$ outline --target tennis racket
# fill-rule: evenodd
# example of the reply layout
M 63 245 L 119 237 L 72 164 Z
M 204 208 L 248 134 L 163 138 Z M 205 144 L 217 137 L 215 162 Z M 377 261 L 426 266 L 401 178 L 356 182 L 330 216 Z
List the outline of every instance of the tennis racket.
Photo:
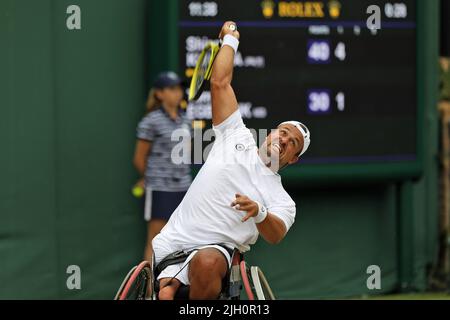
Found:
M 220 42 L 219 45 L 213 42 L 210 42 L 205 45 L 197 61 L 191 81 L 189 91 L 189 95 L 188 97 L 189 101 L 194 101 L 198 99 L 203 91 L 205 83 L 210 79 L 212 72 L 212 67 L 215 59 L 220 48 Z M 230 24 L 229 29 L 233 31 L 237 30 L 237 26 L 234 24 Z

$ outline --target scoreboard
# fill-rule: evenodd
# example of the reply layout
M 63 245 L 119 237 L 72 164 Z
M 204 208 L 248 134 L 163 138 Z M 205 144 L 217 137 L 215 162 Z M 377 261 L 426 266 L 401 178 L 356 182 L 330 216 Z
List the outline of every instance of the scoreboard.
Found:
M 418 24 L 417 20 L 419 1 L 412 0 L 392 1 L 370 0 L 290 1 L 258 0 L 244 0 L 188 1 L 178 0 L 178 63 L 180 72 L 190 80 L 199 53 L 208 41 L 216 41 L 223 22 L 229 20 L 236 21 L 241 36 L 239 50 L 235 57 L 233 85 L 244 120 L 248 128 L 269 130 L 286 120 L 298 120 L 306 124 L 311 132 L 311 145 L 307 153 L 287 172 L 312 177 L 320 175 L 364 175 L 369 171 L 373 176 L 384 175 L 388 177 L 397 174 L 414 177 L 420 173 L 421 109 L 418 97 Z M 186 110 L 197 126 L 208 128 L 211 124 L 211 95 L 208 87 L 198 100 L 189 104 Z M 374 11 L 368 12 L 368 7 L 374 5 L 379 9 L 380 28 L 372 28 L 368 21 Z

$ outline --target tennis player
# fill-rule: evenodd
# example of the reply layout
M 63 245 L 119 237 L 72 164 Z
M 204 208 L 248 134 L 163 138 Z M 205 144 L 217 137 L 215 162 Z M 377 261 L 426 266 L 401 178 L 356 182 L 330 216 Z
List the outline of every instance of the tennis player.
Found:
M 231 85 L 234 58 L 239 42 L 239 32 L 234 28 L 229 28 L 234 22 L 226 22 L 222 28 L 219 37 L 222 41 L 222 46 L 214 62 L 210 83 L 212 99 L 212 121 L 216 139 L 207 159 L 188 190 L 184 198 L 172 215 L 167 224 L 152 242 L 154 250 L 156 264 L 175 251 L 195 249 L 184 262 L 167 266 L 158 276 L 160 285 L 159 300 L 172 300 L 180 285 L 189 285 L 189 299 L 217 299 L 221 293 L 223 280 L 231 263 L 231 251 L 236 248 L 243 252 L 248 251 L 260 234 L 269 244 L 277 244 L 282 240 L 294 222 L 296 211 L 295 203 L 283 188 L 280 177 L 277 173 L 280 169 L 297 162 L 299 157 L 307 150 L 310 142 L 310 134 L 306 126 L 296 121 L 289 121 L 282 123 L 269 134 L 259 150 L 249 129 L 244 125 L 238 106 L 235 94 Z

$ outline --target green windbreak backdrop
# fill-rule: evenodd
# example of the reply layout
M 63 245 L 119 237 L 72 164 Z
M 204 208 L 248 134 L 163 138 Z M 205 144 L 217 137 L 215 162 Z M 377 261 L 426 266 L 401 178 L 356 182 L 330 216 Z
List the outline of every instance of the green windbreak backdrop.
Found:
M 4 0 L 0 2 L 2 47 L 0 51 L 1 75 L 1 149 L 0 166 L 1 170 L 0 233 L 0 298 L 110 298 L 120 279 L 132 263 L 139 259 L 143 251 L 145 226 L 137 201 L 131 196 L 130 189 L 137 177 L 132 166 L 136 124 L 144 109 L 147 87 L 147 75 L 146 64 L 147 2 L 143 0 L 49 1 Z M 81 267 L 81 290 L 68 290 L 66 286 L 66 268 L 72 264 Z M 67 7 L 75 3 L 81 8 L 81 30 L 69 30 L 66 25 Z

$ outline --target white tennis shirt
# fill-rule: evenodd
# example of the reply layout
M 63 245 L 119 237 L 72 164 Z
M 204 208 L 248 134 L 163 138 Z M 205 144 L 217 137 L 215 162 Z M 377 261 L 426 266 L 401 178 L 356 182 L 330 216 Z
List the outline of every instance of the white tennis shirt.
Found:
M 272 172 L 262 161 L 258 154 L 258 148 L 251 132 L 246 127 L 238 110 L 231 115 L 218 126 L 213 126 L 216 135 L 216 139 L 206 161 L 195 178 L 182 201 L 173 213 L 167 224 L 155 238 L 153 242 L 154 250 L 158 251 L 158 244 L 162 247 L 189 248 L 199 245 L 219 243 L 224 243 L 233 248 L 237 248 L 243 252 L 249 250 L 251 245 L 255 243 L 259 234 L 254 220 L 250 219 L 243 223 L 241 219 L 247 214 L 231 207 L 231 202 L 235 200 L 235 193 L 247 196 L 251 199 L 265 205 L 270 213 L 282 219 L 288 231 L 294 222 L 296 213 L 296 206 L 294 202 L 282 186 L 281 177 L 277 174 Z

